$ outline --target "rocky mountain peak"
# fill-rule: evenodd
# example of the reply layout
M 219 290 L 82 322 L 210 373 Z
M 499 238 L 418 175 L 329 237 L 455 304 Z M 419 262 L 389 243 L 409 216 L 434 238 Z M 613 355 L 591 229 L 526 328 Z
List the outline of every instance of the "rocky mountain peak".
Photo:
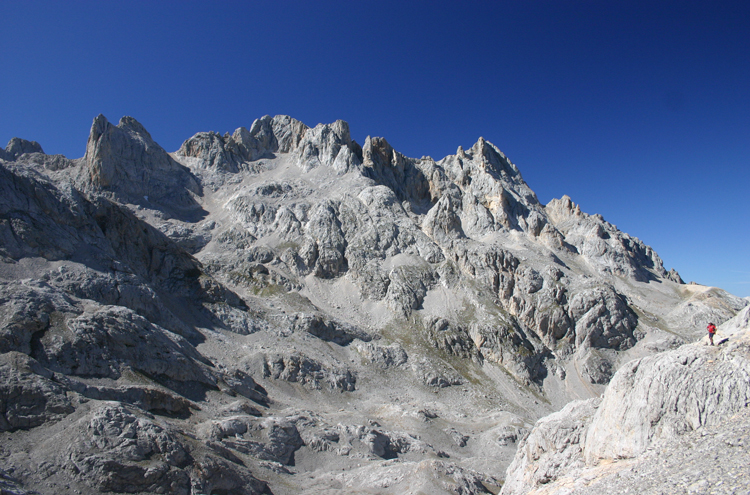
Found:
M 14 162 L 18 165 L 28 166 L 32 168 L 37 168 L 48 171 L 55 171 L 64 169 L 73 166 L 73 161 L 68 159 L 62 155 L 46 155 L 43 150 L 40 144 L 36 142 L 14 137 L 9 142 L 5 149 L 0 149 L 0 160 L 4 160 L 8 162 Z
M 257 160 L 278 149 L 279 145 L 273 129 L 272 118 L 267 115 L 259 119 L 256 119 L 249 130 L 243 127 L 238 128 L 232 135 L 233 139 L 242 148 L 246 149 L 246 158 L 251 161 Z
M 149 145 L 158 146 L 153 140 L 150 134 L 141 123 L 131 116 L 123 116 L 118 123 L 117 127 L 128 132 L 132 135 L 142 137 L 143 139 L 148 141 Z
M 223 136 L 212 131 L 207 132 L 199 132 L 189 139 L 185 141 L 177 152 L 180 156 L 198 158 L 204 166 L 211 167 L 229 172 L 235 173 L 239 171 L 238 164 L 242 159 L 242 153 L 238 147 L 234 136 Z M 235 133 L 241 139 L 243 136 L 242 130 L 238 129 Z M 246 134 L 246 129 L 242 128 Z M 248 137 L 245 141 L 249 141 Z
M 214 132 L 198 133 L 184 142 L 176 154 L 181 157 L 197 158 L 197 165 L 235 174 L 241 169 L 252 168 L 252 163 L 262 158 L 273 158 L 275 153 L 290 153 L 295 164 L 306 173 L 320 166 L 332 167 L 338 174 L 343 174 L 359 166 L 362 159 L 360 146 L 351 139 L 348 124 L 340 120 L 332 124 L 320 124 L 312 129 L 288 116 L 264 117 L 253 122 L 250 130 L 243 127 L 236 129 L 232 135 L 227 134 L 223 136 Z
M 384 185 L 393 191 L 400 200 L 409 202 L 422 206 L 425 202 L 434 203 L 442 192 L 439 186 L 430 182 L 424 171 L 418 166 L 420 162 L 406 157 L 394 149 L 384 138 L 368 136 L 362 148 L 362 164 L 365 177 L 373 179 L 376 183 Z
M 12 160 L 17 158 L 26 153 L 44 153 L 40 144 L 35 141 L 29 141 L 15 137 L 10 140 L 5 149 L 5 155 L 7 160 Z
M 679 276 L 669 275 L 663 266 L 663 262 L 656 252 L 639 239 L 622 232 L 615 226 L 607 222 L 600 214 L 590 215 L 582 212 L 579 206 L 573 202 L 569 196 L 565 195 L 560 199 L 552 199 L 544 209 L 556 230 L 564 235 L 566 242 L 575 248 L 598 273 L 622 275 L 641 281 L 651 280 L 655 277 L 664 278 L 679 282 Z
M 362 160 L 362 153 L 357 144 L 351 140 L 348 123 L 339 120 L 331 124 L 318 124 L 315 128 L 306 130 L 299 140 L 296 146 L 292 152 L 298 165 L 305 173 L 319 166 L 327 166 L 332 168 L 339 174 L 343 174 L 359 166 Z
M 546 210 L 548 215 L 553 222 L 560 222 L 572 216 L 579 218 L 583 216 L 579 205 L 575 204 L 568 195 L 564 195 L 559 199 L 553 198 L 546 206 Z
M 512 177 L 520 176 L 519 170 L 497 147 L 480 136 L 477 141 L 470 150 L 470 154 L 479 158 L 488 171 L 499 176 L 506 175 Z
M 281 153 L 288 153 L 297 148 L 302 138 L 309 128 L 307 125 L 289 116 L 283 115 L 276 115 L 271 121 L 271 125 L 278 144 L 278 151 Z
M 107 193 L 118 197 L 123 201 L 138 204 L 151 201 L 162 203 L 169 209 L 196 209 L 196 204 L 192 194 L 200 194 L 200 187 L 195 178 L 186 167 L 179 164 L 160 146 L 151 137 L 142 125 L 132 117 L 123 117 L 117 126 L 113 126 L 101 113 L 93 121 L 81 167 L 76 182 L 81 189 L 90 193 Z

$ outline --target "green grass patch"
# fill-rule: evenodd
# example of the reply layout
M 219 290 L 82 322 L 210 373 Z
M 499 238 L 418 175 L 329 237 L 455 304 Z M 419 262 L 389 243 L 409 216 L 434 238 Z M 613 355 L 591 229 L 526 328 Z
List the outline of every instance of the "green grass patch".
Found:
M 276 245 L 272 247 L 279 251 L 283 251 L 287 249 L 292 249 L 298 252 L 300 247 L 299 243 L 290 241 L 286 241 Z
M 253 285 L 251 288 L 252 293 L 257 296 L 262 297 L 269 297 L 284 294 L 287 292 L 285 287 L 275 284 L 269 284 L 263 286 Z

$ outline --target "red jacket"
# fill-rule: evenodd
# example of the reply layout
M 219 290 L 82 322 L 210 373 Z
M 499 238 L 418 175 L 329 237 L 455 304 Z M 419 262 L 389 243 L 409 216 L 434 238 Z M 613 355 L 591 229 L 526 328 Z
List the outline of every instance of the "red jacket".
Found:
M 707 328 L 709 333 L 712 334 L 714 334 L 716 331 L 716 326 L 712 324 L 709 324 Z

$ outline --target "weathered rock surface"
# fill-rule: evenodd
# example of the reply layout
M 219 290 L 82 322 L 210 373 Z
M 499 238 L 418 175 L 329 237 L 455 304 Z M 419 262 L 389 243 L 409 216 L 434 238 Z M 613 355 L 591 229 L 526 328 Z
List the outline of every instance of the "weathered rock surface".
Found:
M 180 469 L 188 464 L 189 454 L 173 433 L 146 417 L 139 417 L 121 406 L 112 405 L 101 407 L 76 425 L 80 436 L 68 448 L 70 461 L 80 476 L 89 480 L 91 484 L 103 491 L 142 492 L 171 491 L 175 493 L 189 493 L 189 476 Z
M 144 127 L 132 117 L 123 117 L 116 127 L 110 124 L 103 115 L 99 115 L 93 122 L 80 174 L 76 179 L 77 184 L 86 192 L 107 192 L 124 201 L 139 204 L 152 201 L 174 212 L 200 214 L 193 211 L 199 208 L 192 194 L 200 194 L 200 186 L 190 171 L 178 163 L 154 141 Z
M 41 366 L 32 358 L 22 353 L 12 351 L 0 354 L 0 431 L 5 431 L 32 428 L 57 419 L 73 412 L 74 408 L 65 393 L 65 389 L 52 380 L 53 374 Z
M 650 247 L 595 215 L 584 214 L 567 196 L 542 206 L 514 163 L 485 139 L 440 160 L 406 158 L 381 137 L 368 137 L 360 147 L 343 121 L 310 127 L 288 116 L 264 117 L 231 133 L 200 132 L 168 154 L 134 118 L 124 117 L 114 126 L 102 115 L 94 118 L 84 158 L 45 155 L 39 143 L 13 138 L 0 157 L 0 488 L 21 493 L 216 493 L 496 493 L 517 444 L 537 457 L 515 462 L 534 471 L 530 478 L 509 476 L 506 487 L 555 482 L 570 465 L 584 471 L 600 459 L 642 455 L 662 437 L 715 426 L 712 418 L 732 413 L 748 394 L 728 377 L 747 372 L 733 345 L 738 322 L 721 325 L 719 339 L 729 337 L 729 345 L 668 351 L 703 336 L 706 322 L 724 323 L 749 304 L 716 288 L 683 284 Z M 577 398 L 597 398 L 614 375 L 607 399 L 573 404 L 523 439 L 532 422 Z M 638 433 L 638 439 L 617 437 L 606 420 L 611 416 Z M 682 379 L 681 371 L 697 367 L 702 386 Z M 661 369 L 677 387 L 648 379 Z M 627 390 L 647 386 L 665 400 Z M 713 392 L 714 399 L 699 407 L 690 401 Z M 663 352 L 680 357 L 668 362 L 651 356 Z M 634 356 L 642 364 L 615 372 Z M 640 414 L 651 414 L 648 426 L 635 424 Z M 628 405 L 621 412 L 609 403 Z
M 279 355 L 266 358 L 263 371 L 264 377 L 270 377 L 291 382 L 299 383 L 315 390 L 320 390 L 324 388 L 335 389 L 342 391 L 354 391 L 356 382 L 356 378 L 351 371 L 328 367 L 306 356 L 297 354 Z
M 387 346 L 376 343 L 366 342 L 360 342 L 356 344 L 357 350 L 365 360 L 383 369 L 400 366 L 404 364 L 408 361 L 408 355 L 399 343 L 394 343 Z
M 656 277 L 665 278 L 680 283 L 681 279 L 674 269 L 668 274 L 665 270 L 662 261 L 652 249 L 641 241 L 622 232 L 598 215 L 591 215 L 581 212 L 580 208 L 566 195 L 559 199 L 553 199 L 545 209 L 556 228 L 564 237 L 565 241 L 573 246 L 583 258 L 600 272 L 625 276 L 640 281 L 647 281 Z
M 577 481 L 569 480 L 569 487 L 575 487 L 575 492 L 566 487 L 565 493 L 574 493 L 583 495 L 639 493 L 648 494 L 675 493 L 700 494 L 704 493 L 731 494 L 746 493 L 748 489 L 747 468 L 747 451 L 750 440 L 750 418 L 747 409 L 743 412 L 724 418 L 714 426 L 708 426 L 664 442 L 623 466 L 616 463 L 611 471 L 604 469 Z
M 317 493 L 359 493 L 364 494 L 376 490 L 385 493 L 429 493 L 438 495 L 459 493 L 469 495 L 492 493 L 488 487 L 496 487 L 500 482 L 495 478 L 460 466 L 454 463 L 438 460 L 424 460 L 426 461 L 399 463 L 385 463 L 379 468 L 371 466 L 345 473 L 327 475 L 324 479 L 313 479 L 310 487 L 300 493 L 311 495 Z M 330 485 L 346 487 L 330 489 Z
M 40 144 L 35 141 L 29 141 L 18 138 L 12 138 L 7 145 L 5 149 L 5 157 L 2 159 L 12 160 L 16 159 L 25 154 L 32 153 L 44 153 Z
M 569 404 L 561 410 L 538 421 L 527 437 L 520 442 L 514 461 L 509 467 L 503 487 L 502 494 L 527 493 L 556 479 L 569 470 L 584 468 L 584 462 L 582 454 L 583 446 L 591 419 L 599 407 L 600 399 L 590 399 L 583 401 L 576 401 Z
M 673 454 L 685 456 L 675 449 L 686 442 L 692 443 L 702 436 L 730 437 L 729 446 L 746 447 L 741 437 L 735 437 L 734 431 L 745 431 L 750 424 L 750 331 L 745 310 L 724 326 L 733 332 L 718 348 L 701 344 L 688 344 L 674 350 L 630 362 L 621 367 L 611 380 L 602 398 L 572 402 L 561 411 L 541 419 L 520 446 L 515 459 L 508 470 L 502 494 L 543 493 L 595 493 L 599 483 L 606 484 L 608 492 L 624 493 L 629 486 L 627 481 L 617 482 L 613 474 L 623 469 L 632 480 L 636 472 L 649 464 L 646 459 L 663 464 L 648 452 L 660 452 L 660 459 L 669 459 Z M 702 492 L 712 486 L 712 493 L 732 493 L 737 480 L 729 480 L 725 488 L 692 474 L 690 483 L 680 483 L 686 492 Z M 708 457 L 687 456 L 690 463 L 704 473 L 706 461 L 715 462 L 720 451 L 709 451 Z M 674 484 L 670 474 L 659 474 L 662 486 L 652 480 L 649 484 L 654 494 Z M 747 457 L 746 448 L 740 450 Z

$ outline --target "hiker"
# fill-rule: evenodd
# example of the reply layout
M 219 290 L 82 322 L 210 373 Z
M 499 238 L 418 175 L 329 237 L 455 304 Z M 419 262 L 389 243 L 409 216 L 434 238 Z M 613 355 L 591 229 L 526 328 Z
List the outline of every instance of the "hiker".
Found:
M 714 344 L 713 338 L 716 331 L 716 327 L 713 323 L 709 323 L 707 328 L 710 344 L 712 347 Z

